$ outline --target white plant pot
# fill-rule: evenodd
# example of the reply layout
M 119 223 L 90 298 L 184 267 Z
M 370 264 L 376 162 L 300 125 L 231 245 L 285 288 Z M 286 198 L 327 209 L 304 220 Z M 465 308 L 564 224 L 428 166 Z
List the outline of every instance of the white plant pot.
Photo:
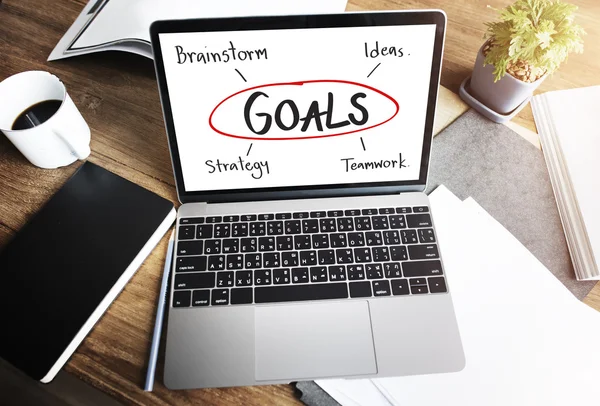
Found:
M 511 112 L 525 101 L 543 81 L 547 75 L 545 75 L 533 83 L 524 82 L 507 73 L 498 81 L 494 83 L 494 66 L 490 64 L 484 66 L 484 58 L 483 51 L 484 43 L 478 53 L 470 83 L 470 90 L 474 97 L 491 109 L 501 114 L 507 114 Z

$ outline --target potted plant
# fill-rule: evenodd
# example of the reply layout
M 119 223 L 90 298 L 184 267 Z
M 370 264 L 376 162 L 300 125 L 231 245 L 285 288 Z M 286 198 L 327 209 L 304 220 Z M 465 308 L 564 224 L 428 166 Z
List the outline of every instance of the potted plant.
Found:
M 513 4 L 499 11 L 500 22 L 487 23 L 486 41 L 479 51 L 470 83 L 470 91 L 474 97 L 491 109 L 500 114 L 505 115 L 513 111 L 527 100 L 546 77 L 555 71 L 571 52 L 581 53 L 583 49 L 582 37 L 585 33 L 581 27 L 574 23 L 574 14 L 578 7 L 558 0 L 518 0 Z

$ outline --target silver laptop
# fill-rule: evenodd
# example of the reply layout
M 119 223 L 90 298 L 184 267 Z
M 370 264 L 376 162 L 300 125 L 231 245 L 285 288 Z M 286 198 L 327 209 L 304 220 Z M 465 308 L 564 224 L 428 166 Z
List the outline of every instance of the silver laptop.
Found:
M 151 33 L 155 62 L 178 194 L 180 201 L 176 232 L 177 242 L 170 289 L 164 382 L 171 389 L 256 385 L 334 377 L 365 378 L 448 372 L 462 370 L 465 360 L 452 302 L 449 277 L 444 270 L 427 196 L 423 192 L 426 185 L 446 20 L 442 11 L 419 11 L 164 21 L 153 23 Z

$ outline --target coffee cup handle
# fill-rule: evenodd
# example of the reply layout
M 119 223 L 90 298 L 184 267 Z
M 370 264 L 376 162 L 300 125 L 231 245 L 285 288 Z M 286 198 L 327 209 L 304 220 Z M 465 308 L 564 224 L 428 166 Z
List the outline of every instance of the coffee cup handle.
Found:
M 80 160 L 84 160 L 89 156 L 91 151 L 89 145 L 83 144 L 78 140 L 76 140 L 58 131 L 53 130 L 54 134 L 70 149 L 72 154 Z

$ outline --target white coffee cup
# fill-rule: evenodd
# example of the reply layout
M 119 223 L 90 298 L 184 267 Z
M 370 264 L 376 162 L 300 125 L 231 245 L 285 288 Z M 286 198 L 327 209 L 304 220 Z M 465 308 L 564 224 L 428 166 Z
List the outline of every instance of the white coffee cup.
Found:
M 68 94 L 64 85 L 56 76 L 44 71 L 26 71 L 9 77 L 0 83 L 0 129 L 7 137 L 32 164 L 42 168 L 55 168 L 68 165 L 79 159 L 86 159 L 90 153 L 90 129 Z M 13 130 L 13 124 L 20 114 L 36 104 L 48 100 L 57 100 L 61 102 L 59 109 L 46 121 L 30 128 Z

